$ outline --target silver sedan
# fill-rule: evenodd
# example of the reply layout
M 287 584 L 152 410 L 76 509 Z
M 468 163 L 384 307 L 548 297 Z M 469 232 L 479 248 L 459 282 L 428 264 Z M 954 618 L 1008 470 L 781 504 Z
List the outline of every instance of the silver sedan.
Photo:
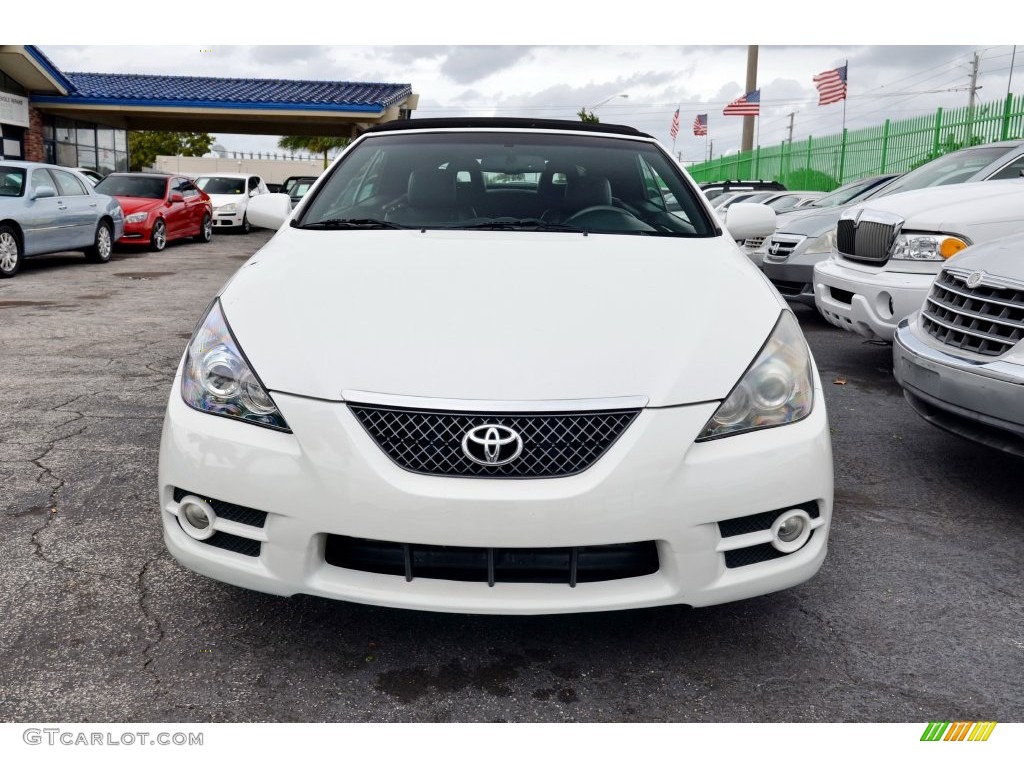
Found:
M 119 203 L 112 197 L 97 193 L 84 177 L 71 169 L 48 164 L 6 160 L 0 162 L 0 278 L 13 277 L 19 270 L 25 257 L 71 250 L 82 250 L 90 262 L 103 263 L 109 261 L 114 243 L 123 233 L 124 217 Z

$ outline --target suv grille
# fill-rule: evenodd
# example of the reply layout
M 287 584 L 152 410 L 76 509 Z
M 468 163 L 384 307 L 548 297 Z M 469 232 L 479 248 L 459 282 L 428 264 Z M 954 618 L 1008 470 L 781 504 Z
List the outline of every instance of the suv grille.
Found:
M 544 478 L 568 476 L 584 471 L 603 455 L 635 418 L 640 410 L 532 414 L 440 412 L 356 404 L 350 404 L 351 410 L 379 447 L 402 469 L 422 474 L 463 477 Z M 515 460 L 500 466 L 482 466 L 468 459 L 462 451 L 462 441 L 468 430 L 484 424 L 502 425 L 517 431 L 523 442 L 523 450 Z
M 765 258 L 770 261 L 784 261 L 805 238 L 797 236 L 772 236 L 766 249 Z
M 1024 288 L 998 287 L 980 284 L 972 289 L 965 284 L 970 272 L 947 270 L 942 271 L 934 283 L 921 314 L 921 323 L 924 330 L 945 345 L 987 356 L 997 356 L 1006 352 L 1024 337 Z
M 897 229 L 893 224 L 872 221 L 866 218 L 861 218 L 858 224 L 851 219 L 841 219 L 837 226 L 836 243 L 837 251 L 844 257 L 850 260 L 873 264 L 885 264 L 888 260 L 890 250 L 895 240 Z

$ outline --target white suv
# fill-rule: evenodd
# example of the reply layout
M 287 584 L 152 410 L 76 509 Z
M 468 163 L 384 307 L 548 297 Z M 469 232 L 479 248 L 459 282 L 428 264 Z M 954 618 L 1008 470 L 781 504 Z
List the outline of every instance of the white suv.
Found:
M 814 266 L 815 301 L 819 310 L 830 323 L 865 337 L 892 342 L 899 321 L 919 308 L 944 261 L 969 246 L 1024 230 L 1024 179 L 1009 181 L 989 181 L 930 188 L 892 195 L 851 207 L 843 213 L 836 228 L 834 257 Z

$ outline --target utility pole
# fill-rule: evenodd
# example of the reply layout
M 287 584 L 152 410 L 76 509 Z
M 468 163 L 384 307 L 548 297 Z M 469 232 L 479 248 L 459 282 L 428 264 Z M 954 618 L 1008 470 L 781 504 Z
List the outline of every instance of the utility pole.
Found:
M 968 126 L 966 140 L 966 146 L 971 146 L 973 143 L 973 127 L 977 86 L 977 79 L 980 59 L 979 54 L 975 51 L 972 62 L 971 79 L 969 90 L 968 121 Z
M 757 78 L 758 46 L 748 46 L 747 66 L 746 73 L 746 88 L 745 93 L 749 93 L 753 91 L 757 88 Z M 743 117 L 742 139 L 741 144 L 741 151 L 750 151 L 753 149 L 754 127 L 755 116 L 749 115 Z
M 788 142 L 791 146 L 793 140 L 794 120 L 796 112 L 791 112 L 789 115 L 788 140 Z

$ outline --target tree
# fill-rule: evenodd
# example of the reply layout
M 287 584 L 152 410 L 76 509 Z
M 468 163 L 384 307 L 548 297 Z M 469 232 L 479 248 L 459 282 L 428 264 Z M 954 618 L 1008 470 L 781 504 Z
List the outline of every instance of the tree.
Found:
M 290 136 L 281 136 L 278 142 L 278 147 L 290 152 L 304 151 L 316 154 L 322 154 L 324 167 L 326 170 L 328 163 L 328 152 L 341 149 L 350 143 L 351 139 L 340 137 Z
M 592 112 L 587 110 L 584 106 L 577 114 L 582 122 L 591 123 L 600 123 L 599 118 Z
M 192 157 L 201 156 L 207 153 L 213 143 L 213 136 L 204 133 L 147 131 L 128 131 L 129 152 L 131 161 L 131 170 L 138 171 L 148 167 L 152 167 L 158 155 L 173 156 L 179 155 Z

